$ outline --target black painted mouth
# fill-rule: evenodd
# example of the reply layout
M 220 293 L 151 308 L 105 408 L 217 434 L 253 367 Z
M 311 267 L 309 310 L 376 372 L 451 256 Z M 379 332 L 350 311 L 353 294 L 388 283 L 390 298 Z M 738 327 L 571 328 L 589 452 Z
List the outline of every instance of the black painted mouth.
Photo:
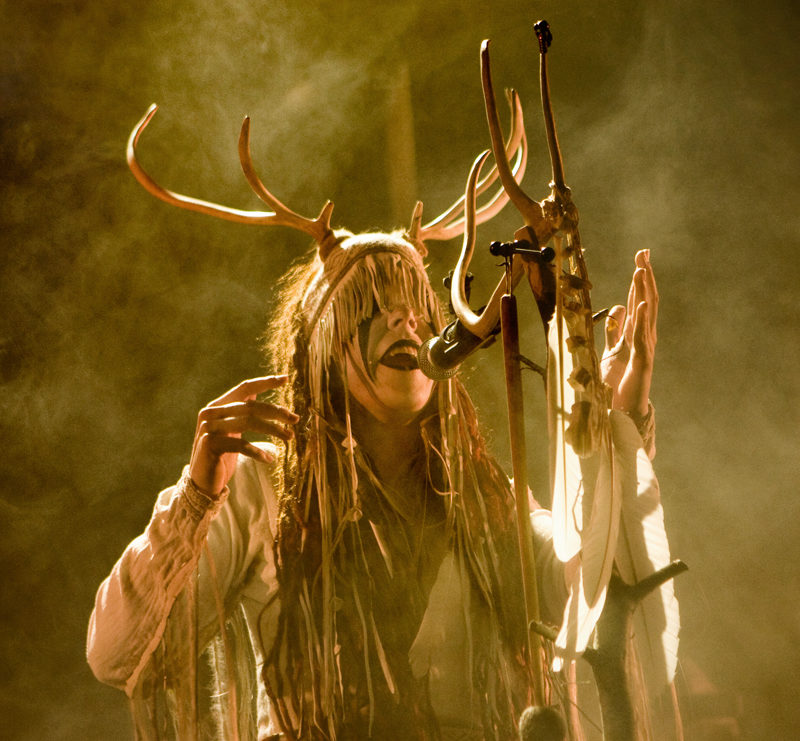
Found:
M 384 353 L 378 362 L 381 364 L 396 370 L 407 371 L 415 370 L 419 368 L 417 354 L 420 345 L 412 340 L 402 339 L 391 344 Z

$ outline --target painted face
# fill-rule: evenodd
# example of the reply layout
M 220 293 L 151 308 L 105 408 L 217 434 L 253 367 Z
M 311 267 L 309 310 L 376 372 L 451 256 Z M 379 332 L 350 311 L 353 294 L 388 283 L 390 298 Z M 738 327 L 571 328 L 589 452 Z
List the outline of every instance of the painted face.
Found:
M 413 420 L 430 399 L 434 383 L 420 371 L 417 362 L 417 352 L 420 344 L 432 336 L 432 330 L 424 321 L 418 320 L 414 312 L 407 306 L 396 306 L 386 310 L 376 310 L 372 317 L 361 324 L 355 337 L 345 347 L 346 368 L 350 394 L 373 416 L 383 423 L 406 424 Z

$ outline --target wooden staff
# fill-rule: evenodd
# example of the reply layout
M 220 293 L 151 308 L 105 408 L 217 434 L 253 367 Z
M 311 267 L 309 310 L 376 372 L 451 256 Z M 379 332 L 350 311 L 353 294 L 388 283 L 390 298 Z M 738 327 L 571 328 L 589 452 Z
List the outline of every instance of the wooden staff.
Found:
M 530 627 L 540 621 L 540 615 L 535 560 L 530 520 L 526 449 L 524 422 L 525 418 L 519 354 L 519 335 L 516 299 L 510 292 L 510 279 L 508 290 L 501 300 L 501 322 L 511 451 L 517 524 L 526 615 L 528 649 L 532 679 L 533 702 L 540 707 L 545 705 L 544 678 L 540 636 Z M 507 262 L 509 278 L 511 257 Z

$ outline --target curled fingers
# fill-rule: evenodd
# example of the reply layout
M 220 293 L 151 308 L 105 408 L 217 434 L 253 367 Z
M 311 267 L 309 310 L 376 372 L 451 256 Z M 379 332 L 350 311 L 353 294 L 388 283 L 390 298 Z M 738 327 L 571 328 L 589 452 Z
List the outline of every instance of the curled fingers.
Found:
M 275 436 L 288 441 L 294 436 L 291 426 L 299 421 L 299 417 L 288 409 L 269 403 L 250 400 L 214 406 L 209 406 L 202 410 L 199 415 L 200 433 L 208 432 L 213 434 L 236 435 L 246 432 L 258 432 Z
M 297 415 L 283 407 L 252 399 L 245 401 L 241 401 L 209 406 L 203 409 L 198 416 L 198 428 L 194 446 L 203 443 L 216 458 L 228 453 L 236 453 L 267 462 L 273 462 L 274 457 L 268 452 L 241 437 L 242 433 L 249 432 L 260 433 L 286 441 L 290 440 L 295 436 L 291 426 L 300 419 Z
M 199 413 L 195 433 L 195 442 L 193 448 L 193 454 L 201 435 L 201 426 L 204 420 L 212 417 L 214 413 L 210 410 L 226 406 L 231 403 L 249 401 L 254 401 L 258 394 L 280 387 L 288 381 L 288 375 L 277 375 L 252 378 L 244 380 L 212 401 Z
M 224 418 L 245 417 L 254 419 L 271 420 L 286 424 L 296 424 L 300 418 L 290 410 L 284 407 L 266 402 L 261 402 L 251 399 L 252 400 L 241 401 L 218 405 L 210 405 L 202 409 L 198 417 L 201 423 Z
M 210 403 L 208 406 L 217 406 L 238 401 L 244 401 L 250 399 L 255 399 L 257 395 L 280 387 L 286 384 L 288 380 L 288 375 L 278 375 L 276 376 L 268 376 L 246 379 Z
M 219 457 L 227 453 L 234 453 L 241 454 L 256 460 L 268 463 L 274 463 L 275 459 L 274 455 L 268 451 L 240 437 L 233 437 L 225 435 L 208 433 L 205 436 L 209 450 L 215 455 Z
M 291 428 L 272 421 L 266 420 L 254 415 L 218 418 L 203 422 L 202 432 L 217 435 L 239 435 L 245 432 L 256 432 L 277 437 L 285 441 L 290 440 L 295 436 Z

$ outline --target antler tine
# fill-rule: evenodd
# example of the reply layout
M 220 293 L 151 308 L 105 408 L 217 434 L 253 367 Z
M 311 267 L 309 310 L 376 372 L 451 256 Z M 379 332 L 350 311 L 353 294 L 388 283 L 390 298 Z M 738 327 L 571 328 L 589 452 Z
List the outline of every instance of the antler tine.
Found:
M 474 328 L 480 323 L 480 316 L 476 314 L 470 309 L 466 296 L 466 273 L 474 251 L 476 232 L 476 181 L 483 165 L 491 152 L 487 149 L 477 157 L 470 171 L 464 196 L 465 216 L 465 227 L 461 253 L 454 270 L 451 282 L 451 301 L 454 312 L 458 318 L 470 331 L 479 336 Z
M 476 224 L 485 223 L 498 214 L 509 201 L 509 197 L 502 185 L 493 196 L 484 204 L 476 210 Z M 452 221 L 436 226 L 431 225 L 430 231 L 424 234 L 425 239 L 445 240 L 450 239 L 463 232 L 466 221 L 465 217 L 461 216 Z M 518 149 L 512 172 L 520 181 L 524 173 L 527 162 L 527 146 Z M 497 174 L 496 169 L 492 174 L 492 180 L 496 180 Z M 476 189 L 476 195 L 480 193 L 479 183 Z M 464 210 L 462 202 L 461 207 L 458 211 Z M 452 217 L 456 217 L 458 212 L 452 214 Z
M 541 205 L 523 192 L 517 180 L 513 175 L 510 165 L 505 155 L 490 70 L 489 39 L 483 41 L 481 48 L 481 73 L 487 117 L 492 145 L 492 150 L 495 156 L 500 179 L 506 192 L 529 226 L 535 226 L 542 218 Z
M 507 90 L 507 97 L 511 113 L 511 122 L 508 138 L 504 146 L 505 162 L 516 151 L 516 157 L 512 172 L 517 181 L 521 181 L 527 162 L 527 146 L 521 102 L 515 90 Z M 421 240 L 448 240 L 463 232 L 465 220 L 461 215 L 465 209 L 465 196 L 462 196 L 445 212 L 424 226 L 418 227 L 417 238 Z M 509 200 L 504 189 L 500 188 L 494 196 L 476 211 L 477 223 L 483 223 L 494 217 Z M 483 193 L 498 179 L 498 169 L 496 164 L 485 177 L 477 183 L 474 191 L 477 196 Z M 419 224 L 419 215 L 415 215 Z
M 465 221 L 464 238 L 460 255 L 454 271 L 450 289 L 450 298 L 454 313 L 464 326 L 477 337 L 485 338 L 496 328 L 500 315 L 500 301 L 507 288 L 513 288 L 519 281 L 524 273 L 524 268 L 521 260 L 513 260 L 511 265 L 510 286 L 505 278 L 501 279 L 480 316 L 471 310 L 466 295 L 466 276 L 474 251 L 477 219 L 476 212 L 476 183 L 479 172 L 489 153 L 488 149 L 477 158 L 470 173 L 465 194 Z
M 277 225 L 289 226 L 309 234 L 320 244 L 320 255 L 324 261 L 333 243 L 333 233 L 330 227 L 330 218 L 333 207 L 332 202 L 327 202 L 317 220 L 309 220 L 296 214 L 287 208 L 268 193 L 255 174 L 250 163 L 250 171 L 258 186 L 256 187 L 245 169 L 245 174 L 257 194 L 270 205 L 276 208 L 276 212 L 241 210 L 228 207 L 176 193 L 162 187 L 152 179 L 139 163 L 136 154 L 136 149 L 140 136 L 159 108 L 153 103 L 132 131 L 127 144 L 127 159 L 129 167 L 137 180 L 148 192 L 168 204 L 231 221 L 248 224 Z M 249 146 L 246 140 L 247 157 L 249 161 Z M 240 136 L 240 158 L 242 144 Z M 269 199 L 262 197 L 265 192 Z
M 505 147 L 506 154 L 510 157 L 516 151 L 518 156 L 520 143 L 525 136 L 524 126 L 521 120 L 522 112 L 518 94 L 513 90 L 507 91 L 509 105 L 512 113 L 509 135 Z M 465 197 L 461 196 L 448 210 L 427 224 L 422 228 L 431 230 L 442 225 L 447 225 L 457 216 L 463 213 L 465 205 Z M 489 188 L 498 178 L 498 172 L 496 166 L 485 177 L 478 182 L 475 192 L 479 196 Z
M 252 160 L 250 149 L 250 119 L 247 115 L 243 121 L 238 144 L 240 163 L 245 177 L 256 195 L 275 210 L 273 223 L 292 227 L 310 234 L 321 246 L 332 233 L 330 222 L 333 205 L 332 201 L 327 201 L 317 219 L 312 220 L 298 214 L 287 207 L 272 194 L 263 183 L 256 172 Z

